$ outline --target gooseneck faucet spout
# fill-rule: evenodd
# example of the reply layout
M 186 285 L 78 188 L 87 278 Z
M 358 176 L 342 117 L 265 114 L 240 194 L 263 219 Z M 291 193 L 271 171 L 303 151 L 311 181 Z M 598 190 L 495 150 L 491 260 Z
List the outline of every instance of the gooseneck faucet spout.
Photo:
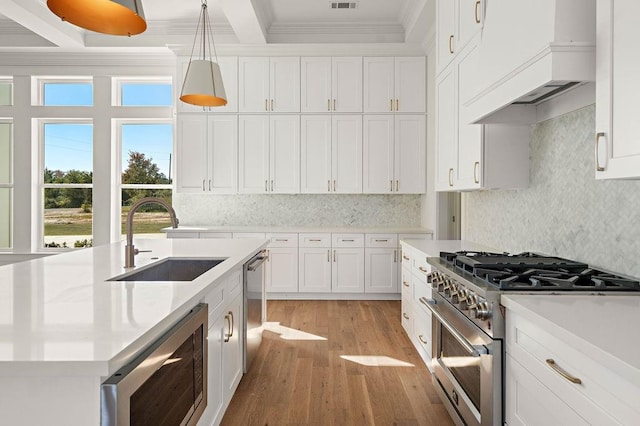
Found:
M 125 268 L 131 268 L 135 266 L 135 262 L 134 258 L 138 251 L 133 244 L 133 217 L 135 212 L 142 206 L 148 204 L 157 204 L 162 206 L 167 210 L 170 215 L 171 222 L 174 229 L 178 227 L 178 220 L 174 209 L 166 200 L 155 197 L 147 197 L 139 200 L 132 205 L 128 213 L 126 221 L 126 235 L 125 258 Z

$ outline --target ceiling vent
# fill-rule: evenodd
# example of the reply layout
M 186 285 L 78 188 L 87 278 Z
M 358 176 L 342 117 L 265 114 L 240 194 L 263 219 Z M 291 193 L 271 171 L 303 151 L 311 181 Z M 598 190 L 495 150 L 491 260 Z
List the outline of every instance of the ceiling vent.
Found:
M 330 7 L 333 9 L 355 9 L 358 3 L 354 2 L 330 2 Z

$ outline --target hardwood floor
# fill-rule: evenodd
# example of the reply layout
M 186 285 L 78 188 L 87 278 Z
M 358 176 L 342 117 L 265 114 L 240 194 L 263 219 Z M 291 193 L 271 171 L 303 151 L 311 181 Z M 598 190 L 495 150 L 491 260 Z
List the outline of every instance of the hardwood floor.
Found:
M 268 301 L 267 316 L 269 322 L 264 332 L 262 345 L 252 366 L 241 382 L 222 421 L 222 425 L 430 425 L 437 426 L 453 424 L 431 383 L 431 376 L 400 325 L 400 301 Z

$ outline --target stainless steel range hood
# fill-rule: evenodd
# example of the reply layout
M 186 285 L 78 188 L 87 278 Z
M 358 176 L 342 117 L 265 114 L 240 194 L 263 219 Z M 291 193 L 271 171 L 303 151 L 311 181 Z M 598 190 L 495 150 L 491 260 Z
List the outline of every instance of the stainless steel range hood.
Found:
M 536 109 L 538 105 L 586 83 L 595 81 L 595 0 L 543 0 L 535 2 L 514 2 L 510 0 L 489 0 L 487 4 L 485 22 L 481 40 L 478 46 L 477 92 L 469 98 L 465 105 L 471 123 L 536 123 Z

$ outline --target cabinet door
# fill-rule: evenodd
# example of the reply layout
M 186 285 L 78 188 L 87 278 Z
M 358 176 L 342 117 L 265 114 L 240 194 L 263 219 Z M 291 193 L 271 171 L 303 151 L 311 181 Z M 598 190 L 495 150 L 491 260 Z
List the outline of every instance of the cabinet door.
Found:
M 426 155 L 426 118 L 422 115 L 395 115 L 395 122 L 394 168 L 395 174 L 394 191 L 400 193 L 424 193 L 426 189 L 426 175 L 425 171 Z
M 364 100 L 364 112 L 371 112 L 375 113 L 382 112 L 392 112 L 394 109 L 394 101 L 395 97 L 394 88 L 394 57 L 363 57 L 364 86 L 363 90 Z
M 225 314 L 219 316 L 214 322 L 209 324 L 208 342 L 207 397 L 207 405 L 201 421 L 205 424 L 219 424 L 223 416 L 224 412 L 223 372 L 223 346 L 224 334 L 226 330 L 226 325 Z
M 457 46 L 459 46 L 459 50 L 465 46 L 481 28 L 483 16 L 483 9 L 484 5 L 482 0 L 458 0 L 457 22 L 458 34 Z
M 331 293 L 331 248 L 299 248 L 299 292 L 304 293 Z
M 390 248 L 365 248 L 365 293 L 399 293 L 398 282 L 398 250 Z
M 399 112 L 415 112 L 422 113 L 426 112 L 426 57 L 397 57 L 395 60 L 395 70 L 394 74 L 395 84 L 395 98 L 394 111 Z
M 270 60 L 270 101 L 269 110 L 273 112 L 300 112 L 300 57 L 272 57 Z
M 596 96 L 596 179 L 640 178 L 640 126 L 637 115 L 637 95 L 640 91 L 640 62 L 637 58 L 637 42 L 640 30 L 635 19 L 640 13 L 640 2 L 604 0 L 597 2 L 597 43 Z
M 218 62 L 222 77 L 224 87 L 227 98 L 227 105 L 220 107 L 210 108 L 211 111 L 220 112 L 238 112 L 238 58 L 234 56 L 226 57 L 228 56 L 218 56 Z
M 290 292 L 298 292 L 298 248 L 270 248 L 268 251 L 268 259 L 266 263 L 266 274 L 265 285 L 267 293 Z
M 395 179 L 393 167 L 394 167 L 394 117 L 391 115 L 365 115 L 363 121 L 363 193 L 389 193 L 393 192 Z
M 339 248 L 333 249 L 332 256 L 332 293 L 364 293 L 364 248 Z
M 274 193 L 300 193 L 300 115 L 270 116 L 270 191 Z
M 301 91 L 301 112 L 327 112 L 331 111 L 332 87 L 332 61 L 330 57 L 300 57 Z
M 332 135 L 331 124 L 332 118 L 328 115 L 301 115 L 301 193 L 327 193 L 332 190 L 331 183 L 332 176 L 331 173 L 331 156 Z
M 332 102 L 331 109 L 335 112 L 362 112 L 362 105 L 363 101 L 362 96 L 363 90 L 362 57 L 337 57 L 332 59 Z
M 332 157 L 331 161 L 332 167 L 332 185 L 331 189 L 336 193 L 362 193 L 362 172 L 363 168 L 362 163 L 363 152 L 362 137 L 362 116 L 358 115 L 337 115 L 332 117 Z
M 269 92 L 269 58 L 265 57 L 239 57 L 238 62 L 238 108 L 240 112 L 267 112 L 269 108 L 270 93 Z
M 223 383 L 224 407 L 228 405 L 242 377 L 244 368 L 243 351 L 243 306 L 244 302 L 243 295 L 241 292 L 228 306 L 223 316 L 225 320 L 225 326 L 223 334 Z
M 458 160 L 455 176 L 455 183 L 456 189 L 473 189 L 481 187 L 483 139 L 483 125 L 475 124 L 470 124 L 464 104 L 474 92 L 475 73 L 477 72 L 477 50 L 474 45 L 470 45 L 469 49 L 465 49 L 456 60 L 458 83 L 458 118 L 457 122 Z
M 453 58 L 456 47 L 455 22 L 455 0 L 436 0 L 436 55 L 437 59 L 436 66 L 436 74 L 443 70 Z
M 207 118 L 203 115 L 190 115 L 180 114 L 177 120 L 177 163 L 176 168 L 177 174 L 176 183 L 178 192 L 204 192 L 207 188 L 206 184 L 207 176 L 207 148 L 208 144 L 207 131 Z
M 269 191 L 269 116 L 265 115 L 257 116 L 239 116 L 239 185 L 238 192 L 243 193 L 265 193 Z
M 436 190 L 443 191 L 448 191 L 453 190 L 454 180 L 454 174 L 457 162 L 457 146 L 456 131 L 457 121 L 456 117 L 457 111 L 457 103 L 455 97 L 456 92 L 455 87 L 455 75 L 453 65 L 441 74 L 436 81 L 436 107 L 435 111 L 436 117 Z
M 210 137 L 209 152 L 210 166 L 208 188 L 212 193 L 227 194 L 236 193 L 238 188 L 238 124 L 236 115 L 216 115 L 208 118 L 209 124 L 209 133 Z

